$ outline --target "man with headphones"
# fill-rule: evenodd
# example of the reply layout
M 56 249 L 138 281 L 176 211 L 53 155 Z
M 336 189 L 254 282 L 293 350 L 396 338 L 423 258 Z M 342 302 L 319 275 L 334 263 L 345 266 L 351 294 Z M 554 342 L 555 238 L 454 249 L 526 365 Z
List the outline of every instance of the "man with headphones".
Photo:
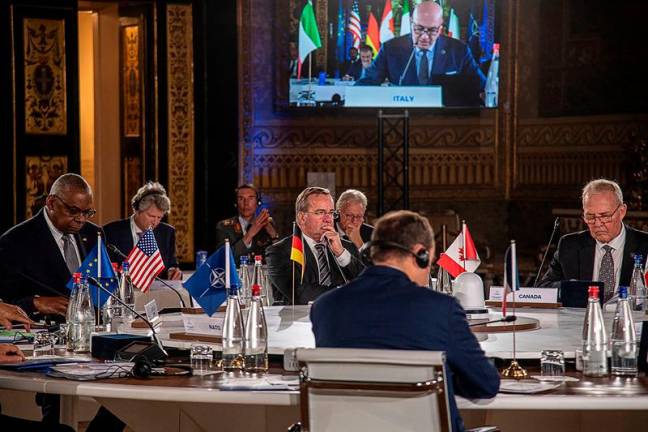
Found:
M 368 250 L 374 266 L 368 268 L 356 279 L 319 297 L 312 306 L 310 316 L 317 347 L 390 349 L 445 351 L 448 374 L 448 389 L 453 431 L 463 431 L 464 427 L 455 402 L 454 394 L 469 398 L 492 398 L 497 394 L 500 381 L 498 371 L 488 360 L 468 326 L 464 310 L 454 298 L 426 288 L 434 255 L 434 235 L 427 219 L 413 212 L 403 210 L 386 214 L 377 221 Z
M 106 237 L 106 242 L 115 246 L 127 256 L 138 241 L 140 236 L 150 227 L 151 227 L 166 269 L 160 275 L 163 279 L 182 280 L 182 275 L 178 263 L 175 244 L 175 228 L 167 223 L 162 222 L 162 218 L 170 212 L 171 202 L 164 188 L 159 182 L 149 182 L 141 187 L 133 197 L 131 203 L 133 214 L 128 218 L 111 222 L 103 227 Z M 124 258 L 115 254 L 111 251 L 111 261 L 121 262 Z
M 239 213 L 235 216 L 218 222 L 216 229 L 217 248 L 224 244 L 225 239 L 229 239 L 237 264 L 241 256 L 247 256 L 264 255 L 265 249 L 274 241 L 278 239 L 278 234 L 273 224 L 272 218 L 267 208 L 263 208 L 259 211 L 262 201 L 258 190 L 253 184 L 243 184 L 236 189 L 236 200 L 235 207 Z

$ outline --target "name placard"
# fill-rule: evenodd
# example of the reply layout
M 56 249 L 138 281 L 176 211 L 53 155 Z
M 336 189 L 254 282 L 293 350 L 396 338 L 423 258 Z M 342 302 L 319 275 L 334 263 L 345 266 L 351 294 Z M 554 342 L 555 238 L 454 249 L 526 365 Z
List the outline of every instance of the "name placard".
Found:
M 224 312 L 216 312 L 210 317 L 205 314 L 182 314 L 182 317 L 185 333 L 199 335 L 222 336 L 224 317 Z
M 441 86 L 408 87 L 400 86 L 381 87 L 371 86 L 352 86 L 345 88 L 345 106 L 350 107 L 409 107 L 413 108 L 420 107 L 443 107 Z
M 509 292 L 507 295 L 507 302 L 513 302 L 513 294 L 515 294 L 515 301 L 522 303 L 557 303 L 558 299 L 558 288 L 542 288 L 522 287 L 513 293 Z M 501 302 L 503 299 L 504 287 L 498 286 L 491 286 L 489 294 L 489 301 L 497 301 Z

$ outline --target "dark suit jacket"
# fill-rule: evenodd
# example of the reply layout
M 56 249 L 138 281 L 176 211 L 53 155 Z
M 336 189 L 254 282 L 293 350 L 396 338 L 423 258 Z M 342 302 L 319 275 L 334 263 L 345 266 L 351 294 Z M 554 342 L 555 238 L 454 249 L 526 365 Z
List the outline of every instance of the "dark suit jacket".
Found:
M 360 235 L 364 243 L 366 243 L 370 241 L 374 228 L 373 226 L 366 223 L 363 223 L 360 228 Z M 343 231 L 339 225 L 339 223 L 336 223 L 336 228 L 338 231 Z M 347 235 L 345 233 L 342 237 L 342 238 L 350 241 Z
M 47 296 L 68 296 L 69 291 L 65 286 L 72 276 L 45 220 L 42 208 L 35 216 L 11 228 L 0 237 L 0 265 L 2 277 L 0 277 L 0 296 L 4 301 L 18 305 L 29 313 L 34 313 L 33 299 L 34 295 Z M 96 244 L 97 232 L 102 232 L 101 228 L 87 221 L 79 233 L 74 235 L 79 251 L 81 262 Z
M 500 381 L 498 371 L 486 358 L 477 340 L 469 329 L 464 310 L 454 298 L 416 285 L 401 271 L 385 266 L 375 266 L 366 269 L 358 278 L 346 285 L 324 294 L 313 304 L 310 315 L 317 347 L 421 350 L 446 351 L 447 360 L 449 400 L 454 432 L 463 430 L 463 424 L 455 403 L 454 394 L 469 398 L 492 398 L 497 394 Z
M 243 231 L 239 220 L 238 215 L 231 218 L 218 222 L 216 229 L 217 249 L 224 245 L 225 239 L 229 239 L 230 245 L 235 256 L 235 261 L 238 265 L 241 256 L 259 255 L 264 256 L 265 250 L 268 246 L 272 244 L 272 239 L 264 228 L 253 237 L 251 248 L 248 249 L 243 241 Z
M 362 74 L 362 63 L 359 58 L 358 59 L 349 63 L 348 62 L 348 66 L 346 70 L 346 75 L 352 76 L 356 81 L 359 80 Z
M 399 85 L 401 75 L 405 72 L 401 85 L 408 86 L 419 86 L 415 54 L 408 67 L 408 62 L 413 50 L 413 44 L 410 34 L 389 40 L 381 46 L 379 53 L 370 67 L 366 69 L 363 77 L 358 81 L 356 85 L 381 85 L 386 79 L 393 85 Z M 459 40 L 441 35 L 436 41 L 434 48 L 434 53 L 431 74 L 431 84 L 444 84 L 446 78 L 452 76 L 462 77 L 479 83 L 475 87 L 475 93 L 484 89 L 486 78 L 477 65 L 468 46 Z M 440 78 L 441 82 L 434 82 Z M 448 98 L 444 95 L 444 100 Z
M 296 264 L 294 275 L 295 297 L 295 304 L 305 304 L 314 300 L 325 292 L 344 283 L 344 278 L 349 281 L 355 278 L 364 267 L 360 259 L 358 250 L 352 242 L 346 240 L 342 240 L 343 247 L 351 253 L 351 262 L 345 267 L 340 268 L 345 273 L 343 277 L 332 253 L 328 251 L 332 282 L 331 286 L 324 286 L 319 284 L 319 279 L 317 259 L 304 240 L 304 252 L 306 263 L 306 269 L 302 283 L 300 280 L 301 276 L 301 269 Z M 266 249 L 267 274 L 273 289 L 274 298 L 277 302 L 283 300 L 286 304 L 292 304 L 292 283 L 293 267 L 290 259 L 292 236 L 288 236 Z
M 559 287 L 562 280 L 591 280 L 593 272 L 596 242 L 589 232 L 589 230 L 564 235 L 559 241 L 557 249 L 546 272 L 538 285 Z M 625 286 L 629 285 L 634 264 L 633 254 L 639 253 L 646 257 L 648 252 L 648 233 L 626 226 L 626 236 L 620 278 L 620 285 Z
M 167 268 L 179 266 L 176 254 L 175 239 L 175 228 L 167 223 L 161 222 L 153 231 L 161 255 L 166 269 L 159 276 L 165 279 L 168 275 Z M 134 247 L 132 233 L 130 225 L 130 218 L 110 222 L 103 227 L 105 232 L 107 244 L 115 245 L 123 253 L 128 255 Z M 112 262 L 122 262 L 124 258 L 113 252 L 109 251 Z

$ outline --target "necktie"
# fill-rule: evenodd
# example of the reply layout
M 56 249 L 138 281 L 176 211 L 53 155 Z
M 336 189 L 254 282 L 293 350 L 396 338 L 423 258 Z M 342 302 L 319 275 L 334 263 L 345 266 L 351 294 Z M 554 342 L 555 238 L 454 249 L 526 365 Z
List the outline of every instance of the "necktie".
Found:
M 62 238 L 63 240 L 63 246 L 64 258 L 67 266 L 71 274 L 77 272 L 79 268 L 79 262 L 74 245 L 71 238 L 69 234 L 64 234 Z
M 419 67 L 418 75 L 419 85 L 427 85 L 429 80 L 429 64 L 427 54 L 428 50 L 421 50 L 422 54 Z
M 602 247 L 605 252 L 601 260 L 599 271 L 599 281 L 604 283 L 605 300 L 611 298 L 614 294 L 615 283 L 616 281 L 614 268 L 614 264 L 611 252 L 614 249 L 610 246 L 606 245 Z
M 324 244 L 319 243 L 315 245 L 317 253 L 317 257 L 319 274 L 319 281 L 320 285 L 329 286 L 331 285 L 331 274 L 326 254 L 326 248 Z

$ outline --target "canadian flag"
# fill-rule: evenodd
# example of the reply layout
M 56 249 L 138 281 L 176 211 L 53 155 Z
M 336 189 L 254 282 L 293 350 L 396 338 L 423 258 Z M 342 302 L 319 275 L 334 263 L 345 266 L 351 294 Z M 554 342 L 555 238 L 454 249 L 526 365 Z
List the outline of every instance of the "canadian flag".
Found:
M 474 272 L 479 266 L 481 262 L 476 249 L 472 238 L 465 222 L 462 222 L 462 232 L 448 248 L 445 252 L 441 254 L 438 260 L 438 264 L 446 270 L 451 276 L 455 278 L 460 274 L 464 272 Z

